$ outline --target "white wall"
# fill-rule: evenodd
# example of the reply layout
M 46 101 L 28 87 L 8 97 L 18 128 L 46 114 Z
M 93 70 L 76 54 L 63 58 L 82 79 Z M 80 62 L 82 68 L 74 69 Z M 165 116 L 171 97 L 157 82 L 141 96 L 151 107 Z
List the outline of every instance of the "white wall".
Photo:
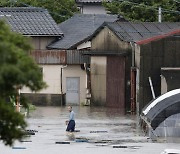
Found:
M 78 50 L 83 49 L 91 48 L 91 41 L 86 41 L 88 42 L 85 42 L 77 46 L 77 48 Z
M 45 48 L 57 38 L 54 37 L 31 37 L 31 44 L 33 48 L 33 49 L 38 50 L 43 50 L 48 48 Z
M 82 14 L 107 14 L 105 8 L 101 5 L 83 5 L 82 12 Z

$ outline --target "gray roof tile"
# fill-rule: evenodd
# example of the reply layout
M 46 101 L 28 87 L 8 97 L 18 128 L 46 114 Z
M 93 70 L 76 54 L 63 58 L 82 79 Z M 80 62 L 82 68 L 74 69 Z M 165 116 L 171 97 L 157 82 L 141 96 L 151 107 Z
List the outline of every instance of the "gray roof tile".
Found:
M 99 28 L 106 26 L 110 28 L 119 38 L 125 41 L 131 42 L 129 41 L 135 41 L 133 42 L 139 41 L 152 37 L 167 33 L 167 32 L 171 32 L 173 30 L 180 30 L 180 22 L 169 23 L 163 22 L 164 23 L 147 22 L 141 23 L 123 22 L 115 22 L 113 23 L 111 22 L 107 22 L 102 26 Z
M 51 16 L 46 9 L 31 7 L 11 7 L 1 8 L 0 6 L 0 19 L 5 19 L 10 26 L 12 30 L 13 31 L 18 32 L 24 35 L 37 36 L 35 35 L 52 36 L 60 36 L 63 34 L 61 30 L 55 22 Z
M 73 17 L 66 21 L 60 24 L 59 26 L 62 30 L 64 34 L 64 37 L 60 40 L 50 45 L 49 48 L 56 49 L 75 49 L 77 45 L 81 44 L 82 43 L 88 39 L 105 21 L 109 22 L 113 22 L 117 20 L 117 16 L 115 15 L 102 15 L 98 14 L 94 15 L 90 14 L 77 14 L 73 16 Z

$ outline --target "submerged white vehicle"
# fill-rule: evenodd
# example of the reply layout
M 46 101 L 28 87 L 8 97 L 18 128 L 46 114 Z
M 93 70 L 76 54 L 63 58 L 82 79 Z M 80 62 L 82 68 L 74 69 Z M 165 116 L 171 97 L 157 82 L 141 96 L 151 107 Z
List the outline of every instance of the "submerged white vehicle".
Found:
M 166 149 L 162 152 L 160 153 L 162 154 L 180 154 L 180 150 L 176 149 Z

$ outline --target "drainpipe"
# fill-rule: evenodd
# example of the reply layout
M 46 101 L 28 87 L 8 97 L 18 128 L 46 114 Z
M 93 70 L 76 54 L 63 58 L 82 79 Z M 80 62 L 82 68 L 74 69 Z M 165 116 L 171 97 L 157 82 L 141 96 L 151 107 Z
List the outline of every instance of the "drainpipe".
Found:
M 86 63 L 84 63 L 84 67 L 86 72 L 86 90 L 87 88 L 86 94 L 85 105 L 88 105 L 89 107 L 90 103 L 91 95 L 90 80 L 90 69 L 88 68 Z
M 135 59 L 135 46 L 134 42 L 130 42 L 130 43 L 132 50 L 132 59 L 131 74 L 131 114 L 135 114 L 136 112 L 136 74 Z
M 62 85 L 63 77 L 63 69 L 67 67 L 67 65 L 65 65 L 61 67 L 61 73 L 60 77 L 61 83 L 60 87 L 61 97 L 61 107 L 63 104 L 63 89 Z

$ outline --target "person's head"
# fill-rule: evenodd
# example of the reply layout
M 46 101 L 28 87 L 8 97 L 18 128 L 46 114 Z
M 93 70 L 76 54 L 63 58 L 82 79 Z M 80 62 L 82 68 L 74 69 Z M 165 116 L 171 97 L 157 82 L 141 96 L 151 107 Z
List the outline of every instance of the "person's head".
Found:
M 72 110 L 72 106 L 68 106 L 68 111 L 71 112 Z

